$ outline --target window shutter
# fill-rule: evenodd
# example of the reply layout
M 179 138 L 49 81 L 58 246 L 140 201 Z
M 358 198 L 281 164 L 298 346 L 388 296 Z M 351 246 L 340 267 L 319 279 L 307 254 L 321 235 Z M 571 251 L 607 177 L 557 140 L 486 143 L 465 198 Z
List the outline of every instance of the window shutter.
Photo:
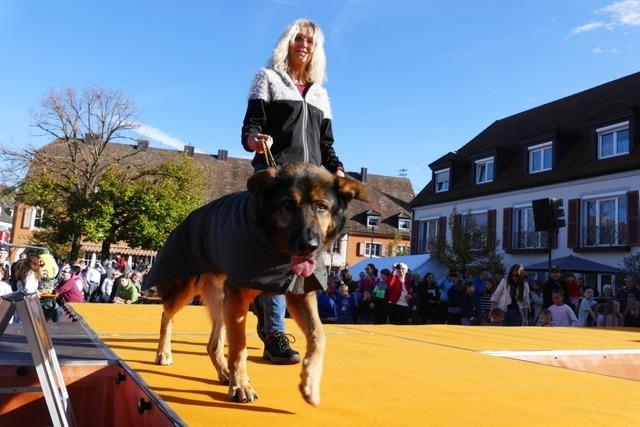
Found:
M 23 217 L 22 228 L 28 229 L 31 228 L 33 212 L 35 210 L 31 207 L 25 207 L 24 210 Z
M 365 248 L 365 243 L 363 242 L 359 242 L 357 245 L 357 252 L 358 256 L 364 256 Z
M 411 254 L 425 253 L 423 248 L 418 248 L 419 232 L 419 228 L 420 222 L 413 220 L 411 228 L 410 249 Z
M 447 220 L 446 216 L 439 216 L 438 220 L 437 232 L 438 246 L 443 249 L 446 242 L 446 224 Z
M 503 225 L 502 242 L 502 246 L 503 250 L 507 251 L 512 249 L 512 228 L 513 208 L 503 208 Z
M 628 216 L 627 220 L 628 224 L 628 245 L 636 245 L 640 244 L 640 231 L 639 198 L 639 191 L 628 191 L 627 194 L 627 208 Z
M 570 248 L 578 248 L 580 245 L 580 199 L 570 199 L 568 202 L 568 224 L 567 231 L 568 241 L 567 246 Z
M 488 211 L 487 216 L 487 241 L 488 249 L 492 251 L 496 249 L 496 210 L 494 209 Z

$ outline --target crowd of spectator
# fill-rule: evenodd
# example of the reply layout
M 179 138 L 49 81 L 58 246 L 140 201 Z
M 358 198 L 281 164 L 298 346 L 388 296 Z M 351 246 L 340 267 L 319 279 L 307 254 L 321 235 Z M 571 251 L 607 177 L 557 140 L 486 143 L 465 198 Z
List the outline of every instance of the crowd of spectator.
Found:
M 538 279 L 529 282 L 524 267 L 519 264 L 512 265 L 507 274 L 484 271 L 474 277 L 455 270 L 450 270 L 438 279 L 431 272 L 422 275 L 413 274 L 405 263 L 397 263 L 379 271 L 374 264 L 368 264 L 358 278 L 354 278 L 348 269 L 330 274 L 327 291 L 319 291 L 317 295 L 319 313 L 323 323 L 360 324 L 398 324 L 506 325 L 571 326 L 640 327 L 640 288 L 634 275 L 625 276 L 624 285 L 616 289 L 609 285 L 604 285 L 600 294 L 596 288 L 586 286 L 571 272 L 552 267 L 545 282 Z M 47 252 L 25 252 L 12 265 L 7 261 L 8 246 L 0 244 L 0 296 L 15 291 L 38 292 L 46 317 L 54 322 L 59 320 L 64 302 L 81 302 L 131 304 L 154 299 L 153 288 L 145 294 L 141 291 L 142 281 L 150 266 L 141 259 L 131 265 L 120 254 L 108 261 L 90 263 L 84 260 L 71 264 L 62 259 L 59 263 Z
M 615 290 L 609 285 L 604 285 L 600 294 L 596 288 L 586 286 L 571 272 L 552 266 L 546 281 L 538 279 L 529 281 L 524 267 L 519 264 L 512 265 L 507 274 L 484 271 L 474 276 L 451 270 L 438 279 L 431 272 L 423 275 L 412 274 L 405 263 L 398 263 L 379 271 L 374 264 L 368 264 L 358 278 L 354 278 L 348 268 L 331 274 L 327 290 L 318 292 L 318 309 L 323 323 L 358 324 L 432 324 L 524 326 L 528 325 L 547 326 L 620 327 L 640 327 L 640 290 L 633 275 L 625 277 L 623 286 Z
M 28 294 L 37 292 L 44 312 L 47 319 L 56 322 L 60 319 L 63 313 L 62 307 L 68 302 L 81 302 L 131 304 L 140 302 L 144 296 L 141 290 L 142 277 L 148 272 L 149 265 L 141 259 L 131 266 L 123 256 L 117 255 L 113 260 L 91 263 L 84 259 L 70 265 L 65 259 L 57 262 L 49 252 L 28 251 L 21 254 L 18 260 L 11 264 L 7 261 L 8 253 L 7 245 L 0 244 L 0 296 L 17 291 L 21 291 Z M 14 323 L 20 319 L 14 315 Z

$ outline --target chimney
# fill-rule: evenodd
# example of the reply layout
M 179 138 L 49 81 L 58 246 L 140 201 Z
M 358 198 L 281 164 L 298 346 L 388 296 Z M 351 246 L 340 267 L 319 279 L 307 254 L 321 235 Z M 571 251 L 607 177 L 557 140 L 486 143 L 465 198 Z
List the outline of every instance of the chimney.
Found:
M 149 141 L 145 139 L 139 139 L 137 142 L 137 148 L 136 146 L 137 151 L 146 151 L 149 147 Z
M 194 153 L 194 146 L 189 145 L 185 145 L 183 151 L 183 153 L 190 157 L 193 157 Z
M 227 161 L 228 157 L 228 151 L 224 149 L 219 149 L 217 159 L 221 161 Z
M 366 183 L 367 181 L 367 169 L 366 167 L 362 167 L 361 170 L 361 182 Z

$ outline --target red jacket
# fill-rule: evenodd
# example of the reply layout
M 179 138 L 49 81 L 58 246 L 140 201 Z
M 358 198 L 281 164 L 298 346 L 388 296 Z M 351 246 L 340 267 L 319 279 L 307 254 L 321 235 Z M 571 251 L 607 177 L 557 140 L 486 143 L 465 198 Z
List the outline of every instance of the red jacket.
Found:
M 399 277 L 392 274 L 389 278 L 387 282 L 389 287 L 386 297 L 387 302 L 394 304 L 398 302 L 402 292 L 402 287 L 403 285 Z M 413 296 L 413 288 L 411 280 L 408 275 L 405 275 L 405 281 L 404 285 L 408 294 L 409 295 Z M 409 304 L 411 299 L 408 299 Z
M 76 276 L 72 276 L 72 277 L 62 283 L 52 291 L 57 294 L 59 298 L 62 297 L 67 302 L 84 302 L 84 297 L 83 293 L 79 289 L 76 283 Z

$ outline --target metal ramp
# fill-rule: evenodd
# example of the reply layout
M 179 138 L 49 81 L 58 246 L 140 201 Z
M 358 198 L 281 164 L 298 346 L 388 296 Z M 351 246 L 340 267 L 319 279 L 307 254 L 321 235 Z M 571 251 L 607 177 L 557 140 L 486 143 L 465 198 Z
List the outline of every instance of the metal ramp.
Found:
M 40 389 L 43 393 L 53 426 L 60 427 L 70 427 L 77 426 L 58 359 L 50 337 L 47 331 L 45 318 L 37 294 L 27 294 L 17 292 L 0 297 L 0 336 L 2 336 L 13 315 L 17 313 L 21 321 L 40 384 Z M 16 388 L 13 392 L 18 393 L 24 391 Z

